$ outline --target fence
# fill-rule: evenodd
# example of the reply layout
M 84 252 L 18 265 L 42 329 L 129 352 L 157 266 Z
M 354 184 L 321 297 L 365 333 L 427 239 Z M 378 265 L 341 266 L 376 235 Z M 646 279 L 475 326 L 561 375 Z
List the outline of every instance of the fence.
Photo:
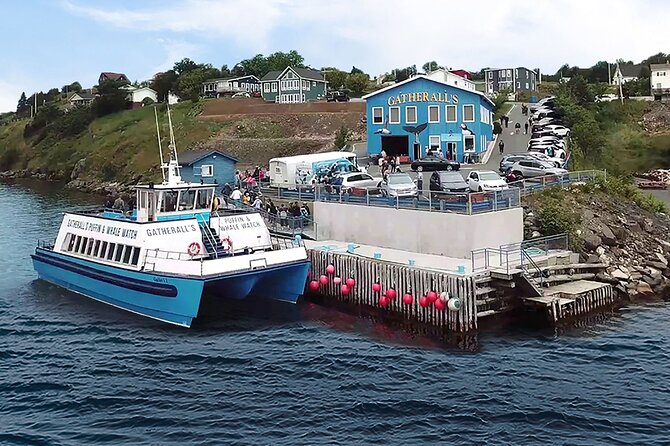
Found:
M 571 172 L 561 175 L 549 175 L 538 177 L 524 179 L 509 183 L 510 186 L 517 187 L 521 190 L 521 195 L 525 196 L 544 189 L 548 187 L 559 186 L 563 187 L 574 183 L 583 182 L 594 181 L 599 179 L 606 180 L 606 171 L 602 170 L 587 170 L 583 171 L 577 171 Z
M 483 248 L 471 251 L 471 260 L 473 272 L 491 269 L 495 269 L 510 275 L 510 272 L 518 268 L 524 268 L 526 263 L 534 262 L 533 257 L 545 256 L 551 252 L 562 251 L 569 251 L 569 239 L 567 234 L 561 234 L 552 236 L 543 237 L 512 244 L 502 245 L 498 248 Z

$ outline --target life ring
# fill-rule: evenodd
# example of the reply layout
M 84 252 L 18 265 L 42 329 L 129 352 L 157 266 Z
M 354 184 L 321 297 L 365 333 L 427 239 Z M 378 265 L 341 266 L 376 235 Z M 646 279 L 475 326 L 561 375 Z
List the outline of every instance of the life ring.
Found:
M 198 255 L 200 252 L 201 248 L 199 243 L 195 242 L 192 242 L 188 247 L 188 251 L 189 255 L 194 256 Z
M 223 247 L 227 252 L 232 253 L 233 249 L 233 244 L 232 240 L 228 237 L 224 237 L 226 238 L 221 239 L 221 243 Z

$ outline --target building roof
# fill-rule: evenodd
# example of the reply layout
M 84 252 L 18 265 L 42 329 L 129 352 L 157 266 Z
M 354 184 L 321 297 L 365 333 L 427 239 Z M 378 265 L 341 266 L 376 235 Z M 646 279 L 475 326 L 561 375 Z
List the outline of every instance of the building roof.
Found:
M 618 66 L 622 76 L 625 77 L 639 77 L 641 71 L 644 65 L 640 64 L 636 65 L 632 64 L 619 64 Z
M 101 75 L 102 76 L 104 75 L 107 79 L 112 80 L 128 79 L 126 75 L 122 73 L 106 72 L 102 72 Z
M 232 81 L 246 78 L 251 77 L 257 79 L 255 80 L 260 80 L 254 75 L 246 75 L 242 76 L 230 77 L 214 78 L 205 80 L 203 83 L 217 82 L 220 81 Z
M 376 95 L 397 87 L 408 83 L 418 79 L 423 79 L 453 88 L 461 90 L 467 92 L 479 95 L 492 105 L 494 104 L 485 94 L 479 91 L 467 89 L 457 85 L 453 85 L 443 81 L 433 79 L 425 75 L 418 75 L 399 82 L 391 85 L 363 96 L 362 99 L 367 99 Z
M 70 95 L 67 100 L 72 101 L 77 95 L 80 99 L 87 100 L 92 100 L 96 97 L 93 94 L 85 92 L 81 91 L 83 92 L 75 92 Z
M 198 161 L 203 159 L 211 155 L 219 155 L 230 159 L 236 162 L 240 161 L 238 159 L 230 155 L 215 149 L 210 150 L 192 150 L 184 152 L 179 155 L 179 163 L 183 165 L 191 165 Z
M 260 81 L 268 81 L 275 80 L 281 76 L 285 72 L 289 69 L 293 71 L 301 78 L 320 81 L 324 82 L 325 80 L 324 76 L 320 71 L 311 69 L 303 68 L 294 68 L 290 66 L 281 71 L 271 71 L 264 76 Z
M 483 71 L 485 72 L 494 71 L 503 70 L 520 69 L 524 69 L 533 72 L 535 72 L 535 70 L 529 69 L 525 67 L 521 66 L 517 67 L 501 68 L 488 68 Z
M 667 63 L 663 64 L 652 64 L 651 63 L 650 68 L 652 71 L 659 70 L 670 70 L 670 63 Z

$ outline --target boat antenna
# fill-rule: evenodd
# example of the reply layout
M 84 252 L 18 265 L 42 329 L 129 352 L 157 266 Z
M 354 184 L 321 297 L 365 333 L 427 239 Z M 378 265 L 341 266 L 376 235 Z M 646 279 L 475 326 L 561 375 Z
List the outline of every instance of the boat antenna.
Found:
M 176 145 L 174 135 L 170 106 L 168 100 L 167 107 L 167 111 L 169 127 L 170 139 L 169 150 L 170 158 L 168 164 L 168 174 L 167 183 L 181 183 L 180 168 L 178 162 Z
M 164 183 L 166 180 L 165 170 L 167 167 L 164 162 L 162 150 L 162 146 L 161 142 L 159 125 L 157 111 L 156 107 L 154 107 L 155 118 L 158 144 L 160 160 L 160 165 L 163 181 Z

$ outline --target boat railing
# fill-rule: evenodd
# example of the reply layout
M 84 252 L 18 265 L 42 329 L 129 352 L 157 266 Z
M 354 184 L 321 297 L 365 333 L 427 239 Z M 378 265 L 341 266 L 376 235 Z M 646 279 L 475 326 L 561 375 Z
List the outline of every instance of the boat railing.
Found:
M 44 249 L 51 250 L 55 247 L 55 239 L 45 240 L 39 239 L 37 243 L 38 248 Z
M 218 258 L 219 256 L 217 248 L 217 242 L 216 238 L 211 229 L 208 222 L 205 218 L 203 214 L 195 214 L 195 218 L 202 230 L 203 235 L 204 235 L 210 245 L 213 249 L 213 254 L 215 258 Z

